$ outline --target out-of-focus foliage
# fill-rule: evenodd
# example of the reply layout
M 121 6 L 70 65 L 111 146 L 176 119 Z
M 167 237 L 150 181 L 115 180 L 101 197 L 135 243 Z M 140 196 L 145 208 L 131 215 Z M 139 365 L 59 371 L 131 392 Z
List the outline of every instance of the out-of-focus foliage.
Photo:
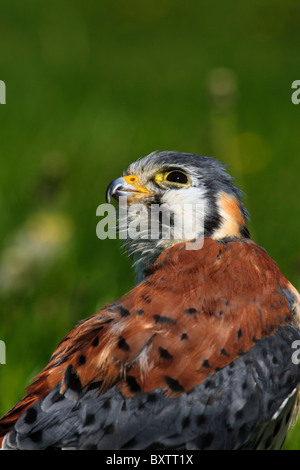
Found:
M 129 290 L 135 282 L 129 262 L 121 252 L 119 241 L 96 239 L 96 208 L 104 199 L 106 186 L 133 160 L 154 150 L 178 150 L 215 156 L 229 165 L 229 170 L 247 195 L 245 202 L 251 214 L 251 229 L 254 239 L 265 247 L 294 285 L 300 287 L 300 192 L 299 125 L 300 107 L 291 102 L 291 83 L 299 77 L 300 6 L 297 0 L 267 0 L 212 2 L 169 0 L 115 0 L 108 2 L 93 0 L 53 0 L 49 2 L 34 0 L 0 0 L 0 79 L 6 83 L 6 105 L 0 105 L 0 338 L 6 345 L 6 365 L 0 365 L 0 415 L 8 410 L 24 394 L 24 388 L 46 363 L 58 342 L 77 322 Z M 284 448 L 300 449 L 300 424 L 290 434 Z

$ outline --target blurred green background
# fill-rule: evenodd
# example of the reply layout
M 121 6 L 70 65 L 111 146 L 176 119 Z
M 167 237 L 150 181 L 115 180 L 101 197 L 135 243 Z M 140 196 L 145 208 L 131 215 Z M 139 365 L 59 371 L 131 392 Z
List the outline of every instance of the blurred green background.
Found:
M 114 0 L 109 2 L 92 0 L 25 0 L 0 0 L 0 79 L 5 81 L 7 89 L 6 104 L 0 107 L 0 339 L 6 342 L 6 365 L 0 365 L 0 416 L 23 396 L 24 388 L 45 365 L 60 339 L 81 319 L 97 311 L 104 303 L 115 300 L 133 286 L 134 278 L 129 262 L 121 252 L 119 241 L 96 239 L 96 207 L 104 201 L 107 184 L 119 175 L 130 162 L 155 150 L 177 150 L 215 156 L 228 165 L 238 184 L 246 193 L 245 202 L 251 214 L 251 232 L 256 242 L 265 247 L 294 285 L 300 289 L 300 182 L 300 107 L 291 103 L 292 81 L 299 79 L 300 5 L 298 0 L 266 0 L 211 2 L 168 0 Z M 285 444 L 286 449 L 300 449 L 300 423 L 291 433 Z

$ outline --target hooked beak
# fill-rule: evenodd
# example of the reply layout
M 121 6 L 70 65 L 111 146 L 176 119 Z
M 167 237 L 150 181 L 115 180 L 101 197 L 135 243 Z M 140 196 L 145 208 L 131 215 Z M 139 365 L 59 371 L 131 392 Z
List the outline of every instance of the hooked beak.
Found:
M 118 201 L 120 196 L 126 197 L 128 198 L 134 196 L 145 195 L 150 193 L 149 191 L 138 184 L 138 180 L 137 176 L 133 175 L 122 177 L 116 179 L 110 183 L 107 189 L 106 194 L 106 200 L 109 204 L 113 196 Z

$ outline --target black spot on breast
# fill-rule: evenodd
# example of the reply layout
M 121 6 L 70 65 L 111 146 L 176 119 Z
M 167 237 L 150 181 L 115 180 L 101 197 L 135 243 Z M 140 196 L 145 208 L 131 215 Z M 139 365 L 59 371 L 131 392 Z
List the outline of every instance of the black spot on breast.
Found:
M 107 410 L 111 408 L 111 401 L 112 400 L 109 399 L 105 400 L 102 406 L 103 408 Z
M 237 338 L 240 339 L 243 335 L 241 328 L 239 328 L 239 330 L 237 332 Z
M 86 359 L 84 355 L 81 355 L 78 360 L 78 365 L 80 366 L 85 364 L 86 363 Z
M 202 366 L 206 368 L 210 368 L 210 365 L 208 360 L 206 359 L 202 362 Z
M 173 378 L 169 376 L 165 376 L 165 380 L 169 388 L 174 392 L 184 392 L 184 388 L 183 387 L 179 382 L 178 380 L 174 379 Z
M 24 420 L 26 424 L 30 424 L 34 423 L 37 417 L 37 411 L 33 406 L 26 411 L 24 418 Z
M 188 339 L 188 335 L 185 333 L 184 332 L 181 336 L 181 340 L 183 340 Z
M 126 381 L 129 388 L 132 393 L 139 393 L 141 390 L 141 388 L 137 381 L 135 377 L 128 375 L 127 374 Z
M 142 278 L 145 279 L 153 273 L 153 268 L 151 265 L 150 267 L 146 267 L 143 272 Z
M 122 350 L 127 352 L 128 351 L 130 350 L 130 346 L 128 344 L 122 336 L 120 336 L 118 342 L 118 348 Z
M 99 337 L 97 336 L 93 339 L 92 344 L 92 346 L 95 347 L 97 347 L 99 343 Z
M 205 382 L 205 389 L 210 389 L 213 385 L 212 381 L 209 379 L 208 378 Z
M 87 426 L 93 424 L 95 421 L 95 415 L 91 413 L 88 413 L 86 416 L 84 423 L 84 426 Z
M 242 385 L 242 389 L 245 390 L 249 387 L 248 386 L 247 381 L 244 381 Z
M 176 324 L 176 321 L 171 318 L 167 316 L 163 316 L 156 314 L 152 316 L 153 317 L 156 323 L 167 324 Z
M 72 365 L 70 364 L 67 369 L 65 373 L 65 383 L 68 388 L 77 393 L 81 393 L 82 389 L 81 381 Z
M 220 354 L 224 356 L 229 357 L 230 356 L 228 352 L 227 352 L 225 348 L 223 348 L 220 350 Z
M 185 308 L 184 313 L 189 314 L 194 314 L 198 313 L 198 310 L 195 308 L 189 308 L 187 309 L 186 310 Z
M 120 305 L 119 307 L 118 305 L 118 310 L 120 314 L 122 317 L 126 317 L 130 315 L 130 313 L 127 309 Z
M 276 356 L 274 354 L 272 358 L 272 362 L 274 365 L 278 364 L 278 360 Z
M 169 360 L 173 358 L 173 355 L 168 352 L 169 351 L 161 347 L 158 348 L 160 356 L 160 357 L 164 359 L 169 359 Z
M 190 418 L 191 417 L 187 416 L 183 418 L 182 421 L 182 428 L 184 429 L 190 425 Z
M 196 422 L 198 426 L 203 425 L 206 421 L 206 419 L 204 415 L 200 414 L 196 416 Z
M 144 310 L 142 309 L 138 309 L 140 310 L 136 310 L 136 314 L 139 316 L 142 316 L 144 314 Z
M 158 398 L 156 394 L 154 393 L 149 393 L 147 397 L 147 401 L 148 403 L 152 403 L 156 402 Z

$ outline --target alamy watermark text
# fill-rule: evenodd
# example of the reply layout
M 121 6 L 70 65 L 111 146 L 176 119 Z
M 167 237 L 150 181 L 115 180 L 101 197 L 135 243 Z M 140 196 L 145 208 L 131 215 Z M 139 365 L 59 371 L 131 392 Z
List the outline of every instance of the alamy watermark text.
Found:
M 0 364 L 6 364 L 6 346 L 4 341 L 0 340 Z
M 292 93 L 291 99 L 293 104 L 298 105 L 300 102 L 300 80 L 296 80 L 294 81 L 293 82 L 291 88 L 296 90 Z
M 4 81 L 0 80 L 0 104 L 6 104 L 6 86 Z

